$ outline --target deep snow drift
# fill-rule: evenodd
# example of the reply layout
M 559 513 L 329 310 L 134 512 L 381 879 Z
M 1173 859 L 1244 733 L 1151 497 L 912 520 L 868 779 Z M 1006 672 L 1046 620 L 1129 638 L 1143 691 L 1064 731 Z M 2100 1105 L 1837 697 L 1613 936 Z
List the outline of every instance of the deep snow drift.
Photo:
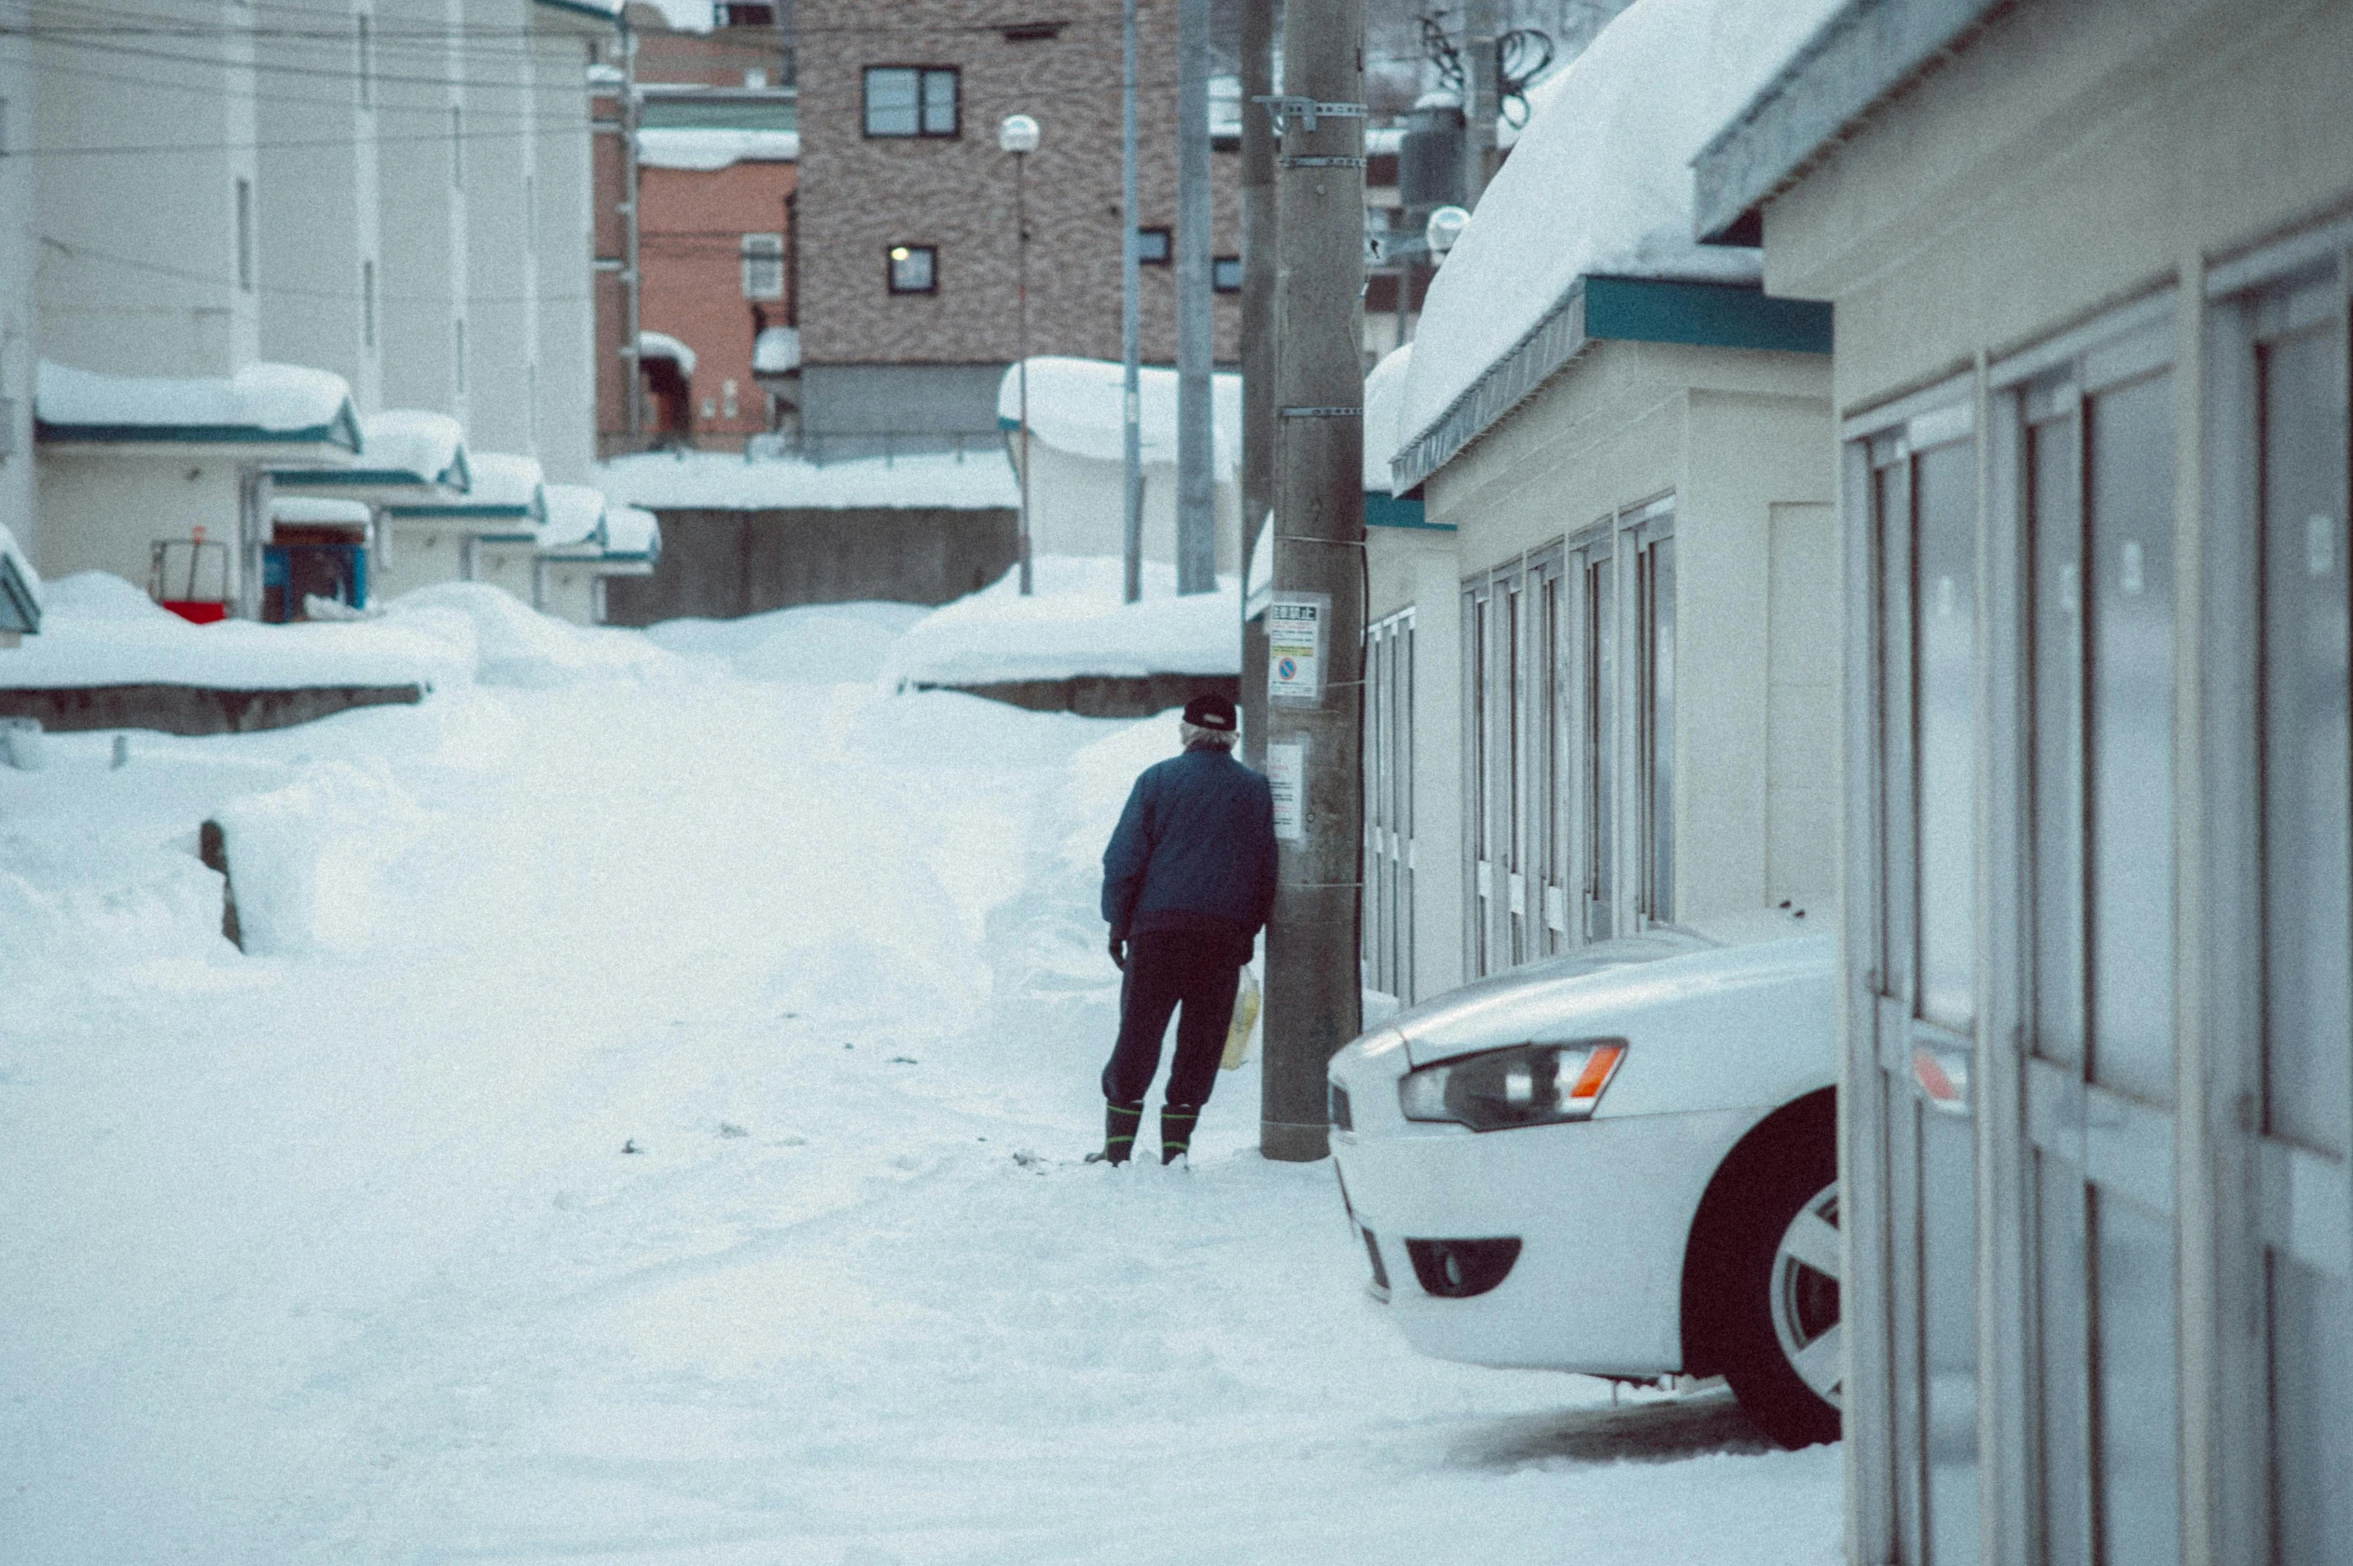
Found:
M 1093 909 L 1099 850 L 1135 770 L 1172 748 L 1174 726 L 1025 713 L 956 694 L 894 695 L 877 678 L 915 611 L 868 605 L 588 636 L 464 593 L 408 610 L 470 627 L 477 669 L 415 708 L 375 708 L 281 733 L 187 741 L 135 734 L 118 770 L 110 734 L 52 736 L 43 772 L 0 772 L 0 1310 L 0 1559 L 31 1562 L 1247 1562 L 1354 1561 L 1833 1562 L 1839 1549 L 1838 1455 L 1764 1451 L 1722 1397 L 1631 1402 L 1580 1378 L 1452 1367 L 1410 1355 L 1370 1300 L 1327 1165 L 1271 1166 L 1255 1156 L 1256 1073 L 1227 1075 L 1203 1119 L 1192 1174 L 1085 1169 L 1117 992 Z M 193 857 L 204 818 L 224 821 L 253 952 L 221 941 L 219 881 Z

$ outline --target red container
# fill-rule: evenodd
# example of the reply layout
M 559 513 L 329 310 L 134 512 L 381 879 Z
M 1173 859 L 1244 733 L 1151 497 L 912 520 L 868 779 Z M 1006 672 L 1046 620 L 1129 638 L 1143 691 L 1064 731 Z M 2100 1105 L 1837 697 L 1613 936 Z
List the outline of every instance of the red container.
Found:
M 171 612 L 195 624 L 203 625 L 222 621 L 228 616 L 228 604 L 221 602 L 190 600 L 162 600 L 162 606 Z

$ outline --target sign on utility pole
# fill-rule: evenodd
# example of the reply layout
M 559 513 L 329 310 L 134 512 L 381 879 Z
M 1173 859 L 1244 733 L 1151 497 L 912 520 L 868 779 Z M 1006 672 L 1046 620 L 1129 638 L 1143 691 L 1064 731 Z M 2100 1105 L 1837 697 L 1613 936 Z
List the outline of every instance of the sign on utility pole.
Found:
M 1210 158 L 1208 87 L 1210 71 L 1210 0 L 1179 0 L 1178 167 L 1178 218 L 1175 249 L 1178 314 L 1178 453 L 1177 562 L 1179 595 L 1206 593 L 1215 589 Z
M 1277 0 L 1243 0 L 1240 23 L 1243 112 L 1240 183 L 1243 265 L 1240 332 L 1243 381 L 1243 447 L 1238 562 L 1243 575 L 1243 753 L 1250 765 L 1264 767 L 1267 717 L 1265 639 L 1250 623 L 1249 573 L 1263 523 L 1273 503 L 1275 412 L 1274 298 L 1276 257 L 1274 136 L 1271 118 L 1257 102 L 1276 91 L 1272 70 Z
M 1305 1162 L 1328 1155 L 1325 1073 L 1329 1057 L 1360 1031 L 1359 909 L 1362 799 L 1359 768 L 1364 618 L 1362 468 L 1364 209 L 1363 0 L 1287 0 L 1283 30 L 1283 89 L 1266 104 L 1279 117 L 1277 314 L 1283 338 L 1276 375 L 1278 424 L 1272 602 L 1268 611 L 1269 778 L 1275 785 L 1280 868 L 1275 914 L 1268 933 L 1261 1151 L 1270 1158 Z

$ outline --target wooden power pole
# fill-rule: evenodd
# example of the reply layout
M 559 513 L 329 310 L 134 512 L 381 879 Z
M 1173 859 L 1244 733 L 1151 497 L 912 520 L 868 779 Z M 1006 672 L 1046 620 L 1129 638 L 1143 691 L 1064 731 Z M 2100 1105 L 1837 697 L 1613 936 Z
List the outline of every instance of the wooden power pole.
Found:
M 1269 1158 L 1303 1162 L 1328 1155 L 1325 1071 L 1330 1056 L 1360 1031 L 1359 903 L 1362 841 L 1360 765 L 1364 604 L 1362 465 L 1364 210 L 1363 0 L 1287 0 L 1283 25 L 1283 89 L 1272 101 L 1278 123 L 1276 316 L 1280 333 L 1273 595 L 1268 614 L 1268 772 L 1275 785 L 1281 878 L 1268 943 L 1261 1150 Z
M 1262 624 L 1249 620 L 1248 572 L 1265 518 L 1273 505 L 1275 434 L 1275 286 L 1276 248 L 1275 141 L 1271 116 L 1259 101 L 1275 92 L 1271 68 L 1279 0 L 1243 0 L 1240 43 L 1243 102 L 1240 184 L 1243 262 L 1240 333 L 1243 385 L 1243 449 L 1238 563 L 1243 573 L 1242 675 L 1243 755 L 1251 765 L 1264 769 L 1266 737 L 1266 645 Z

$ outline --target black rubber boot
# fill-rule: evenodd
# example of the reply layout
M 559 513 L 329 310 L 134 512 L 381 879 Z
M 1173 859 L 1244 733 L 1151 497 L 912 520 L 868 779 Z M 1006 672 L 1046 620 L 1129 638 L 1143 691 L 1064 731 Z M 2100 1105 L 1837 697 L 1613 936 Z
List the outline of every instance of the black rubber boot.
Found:
M 1107 1101 L 1105 1146 L 1102 1151 L 1088 1155 L 1086 1162 L 1124 1165 L 1131 1156 L 1144 1112 L 1144 1104 L 1141 1100 L 1132 1102 Z
M 1163 1105 L 1160 1122 L 1162 1161 L 1165 1166 L 1185 1157 L 1189 1165 L 1189 1140 L 1199 1113 L 1198 1106 Z

